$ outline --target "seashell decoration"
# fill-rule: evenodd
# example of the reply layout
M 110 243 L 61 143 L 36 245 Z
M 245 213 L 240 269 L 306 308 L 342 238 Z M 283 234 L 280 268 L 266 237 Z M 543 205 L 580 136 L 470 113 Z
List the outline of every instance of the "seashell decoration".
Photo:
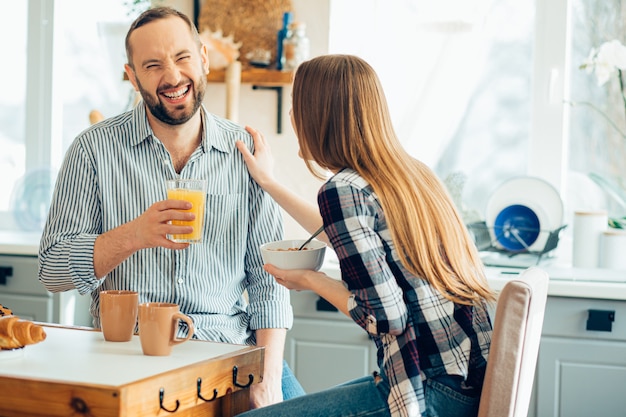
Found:
M 240 54 L 239 49 L 243 43 L 241 42 L 234 43 L 234 37 L 232 34 L 224 38 L 222 30 L 218 30 L 214 32 L 207 28 L 202 31 L 199 35 L 202 42 L 207 48 L 210 69 L 217 70 L 225 69 L 229 64 L 237 60 Z

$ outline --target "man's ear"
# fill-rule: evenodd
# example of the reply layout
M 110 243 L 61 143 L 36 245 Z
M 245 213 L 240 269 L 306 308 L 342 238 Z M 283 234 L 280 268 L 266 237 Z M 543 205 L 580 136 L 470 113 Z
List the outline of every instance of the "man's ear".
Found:
M 208 50 L 205 44 L 202 44 L 200 51 L 201 55 L 201 58 L 205 75 L 209 74 L 209 65 Z
M 134 70 L 128 64 L 124 64 L 124 69 L 128 79 L 134 87 L 135 91 L 139 91 L 139 90 Z

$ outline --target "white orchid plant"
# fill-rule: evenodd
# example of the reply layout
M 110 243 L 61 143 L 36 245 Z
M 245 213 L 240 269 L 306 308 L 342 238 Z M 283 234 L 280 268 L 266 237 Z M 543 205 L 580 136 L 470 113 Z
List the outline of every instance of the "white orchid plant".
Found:
M 626 70 L 626 47 L 618 40 L 611 40 L 600 45 L 599 48 L 592 48 L 588 57 L 580 66 L 581 69 L 585 69 L 588 73 L 595 73 L 598 86 L 602 86 L 608 82 L 613 75 L 618 77 L 620 89 L 620 93 L 626 112 L 626 96 L 624 90 L 623 70 Z M 572 102 L 571 105 L 581 104 L 588 105 L 601 114 L 620 135 L 626 139 L 626 133 L 610 118 L 600 109 L 591 103 L 587 102 Z
M 626 97 L 624 89 L 624 85 L 623 72 L 626 71 L 626 47 L 618 40 L 611 40 L 602 44 L 597 48 L 592 48 L 589 55 L 585 61 L 580 65 L 580 69 L 584 69 L 589 73 L 595 74 L 598 86 L 604 86 L 612 77 L 616 76 L 619 82 L 619 91 L 626 113 Z M 622 207 L 626 209 L 626 192 L 619 183 L 608 179 L 601 175 L 596 173 L 590 173 L 588 176 L 617 201 Z M 589 106 L 596 111 L 620 134 L 622 138 L 626 139 L 626 133 L 603 111 L 592 103 L 591 102 L 569 102 L 572 106 L 580 104 Z M 611 217 L 609 220 L 609 226 L 616 228 L 626 229 L 626 216 L 622 217 Z

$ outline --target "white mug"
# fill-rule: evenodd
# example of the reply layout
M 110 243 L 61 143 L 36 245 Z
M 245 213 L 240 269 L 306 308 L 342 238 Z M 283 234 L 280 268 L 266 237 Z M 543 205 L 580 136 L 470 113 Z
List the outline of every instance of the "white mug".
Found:
M 606 210 L 583 210 L 574 212 L 573 239 L 572 266 L 576 267 L 587 268 L 595 268 L 599 267 L 600 244 L 600 238 L 602 234 L 608 227 L 608 215 Z
M 626 230 L 622 230 L 609 228 L 602 233 L 600 252 L 600 267 L 609 269 L 626 270 Z

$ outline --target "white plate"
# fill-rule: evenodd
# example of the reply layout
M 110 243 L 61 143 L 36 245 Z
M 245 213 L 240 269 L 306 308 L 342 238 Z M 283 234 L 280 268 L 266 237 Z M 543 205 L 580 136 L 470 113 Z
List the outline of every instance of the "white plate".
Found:
M 485 220 L 494 246 L 500 249 L 504 249 L 495 237 L 493 228 L 498 214 L 505 208 L 511 205 L 518 204 L 523 205 L 533 210 L 539 219 L 541 231 L 534 243 L 528 247 L 530 251 L 542 251 L 551 232 L 562 226 L 564 211 L 563 202 L 557 190 L 549 183 L 539 178 L 525 176 L 510 179 L 502 184 L 493 192 L 488 201 L 486 209 Z
M 24 348 L 19 348 L 15 349 L 9 349 L 11 350 L 0 349 L 0 361 L 5 360 L 14 359 L 23 357 L 24 353 Z

